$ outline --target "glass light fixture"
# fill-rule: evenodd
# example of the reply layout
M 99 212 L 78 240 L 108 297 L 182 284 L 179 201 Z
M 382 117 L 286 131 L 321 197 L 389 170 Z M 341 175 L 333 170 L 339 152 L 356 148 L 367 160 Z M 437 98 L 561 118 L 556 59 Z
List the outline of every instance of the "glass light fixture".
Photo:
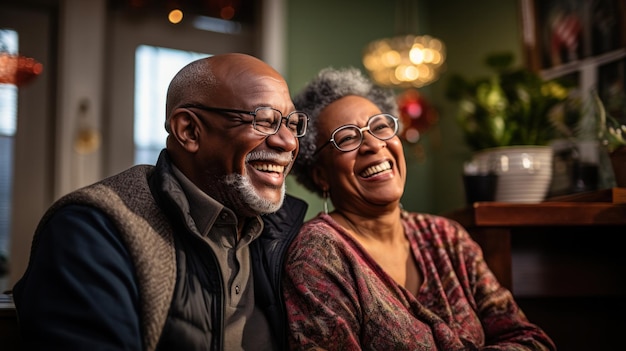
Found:
M 373 41 L 366 47 L 363 59 L 363 63 L 373 80 L 378 84 L 385 87 L 418 88 L 430 84 L 438 79 L 445 60 L 445 45 L 439 40 L 427 35 L 422 36 L 406 35 L 390 38 L 386 38 Z
M 389 38 L 378 39 L 369 43 L 364 50 L 363 63 L 373 80 L 380 86 L 396 88 L 418 88 L 429 84 L 437 80 L 443 70 L 446 55 L 445 46 L 441 40 L 428 35 L 405 34 Z M 402 1 L 398 0 L 397 14 L 404 26 L 405 33 L 409 33 L 415 26 L 415 21 L 411 19 L 417 12 L 416 1 L 408 0 Z

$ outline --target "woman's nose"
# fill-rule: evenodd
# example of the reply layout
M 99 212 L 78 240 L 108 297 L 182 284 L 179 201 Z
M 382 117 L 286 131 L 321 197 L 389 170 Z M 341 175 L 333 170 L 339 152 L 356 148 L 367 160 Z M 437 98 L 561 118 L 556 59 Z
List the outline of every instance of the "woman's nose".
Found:
M 382 148 L 386 147 L 386 141 L 381 140 L 372 135 L 369 131 L 365 131 L 363 135 L 363 141 L 361 146 L 360 149 L 364 149 L 365 152 L 367 150 L 372 151 L 377 151 Z

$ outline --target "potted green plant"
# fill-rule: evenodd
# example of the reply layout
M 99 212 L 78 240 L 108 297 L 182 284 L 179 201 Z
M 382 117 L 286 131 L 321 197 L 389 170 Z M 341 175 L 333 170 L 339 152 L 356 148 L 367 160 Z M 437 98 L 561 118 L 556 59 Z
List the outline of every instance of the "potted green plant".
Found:
M 552 149 L 548 144 L 557 136 L 556 121 L 564 118 L 564 106 L 569 94 L 569 85 L 559 80 L 546 80 L 536 73 L 524 68 L 513 68 L 514 56 L 510 53 L 495 53 L 487 56 L 485 63 L 494 73 L 490 76 L 469 80 L 458 74 L 452 74 L 448 79 L 445 96 L 458 104 L 457 122 L 461 129 L 468 147 L 474 152 L 472 161 L 477 164 L 478 172 L 494 171 L 498 176 L 495 201 L 526 202 L 537 202 L 544 199 L 549 188 L 552 172 Z M 516 182 L 523 178 L 540 182 L 540 185 L 516 184 L 510 183 L 509 175 L 513 176 Z
M 626 187 L 626 123 L 621 122 L 609 115 L 606 111 L 604 104 L 595 90 L 592 95 L 595 105 L 600 126 L 599 137 L 603 145 L 606 149 L 610 158 L 616 184 L 619 187 Z
M 523 68 L 512 68 L 514 57 L 509 53 L 490 54 L 486 59 L 486 64 L 495 72 L 492 76 L 468 80 L 458 74 L 451 75 L 448 81 L 446 97 L 458 103 L 457 121 L 463 132 L 467 145 L 474 151 L 497 147 L 519 145 L 547 145 L 555 136 L 554 120 L 568 97 L 569 89 L 564 82 L 556 80 L 544 80 L 538 74 Z

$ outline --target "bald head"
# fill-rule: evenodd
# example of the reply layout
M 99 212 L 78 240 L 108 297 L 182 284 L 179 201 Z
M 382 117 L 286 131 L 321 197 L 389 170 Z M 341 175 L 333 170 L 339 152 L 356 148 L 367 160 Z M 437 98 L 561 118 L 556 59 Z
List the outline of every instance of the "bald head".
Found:
M 243 54 L 224 54 L 194 61 L 181 69 L 171 81 L 167 94 L 166 111 L 167 115 L 166 126 L 168 133 L 166 148 L 172 164 L 202 191 L 221 203 L 236 211 L 241 218 L 275 211 L 282 203 L 285 191 L 285 177 L 299 149 L 298 141 L 289 127 L 281 128 L 283 119 L 278 120 L 278 130 L 272 134 L 264 133 L 254 127 L 256 110 L 261 107 L 268 107 L 277 110 L 285 117 L 295 110 L 287 84 L 282 76 L 270 66 L 257 58 Z
M 190 103 L 199 103 L 207 105 L 227 106 L 237 95 L 241 88 L 252 80 L 262 77 L 271 77 L 277 80 L 284 81 L 281 75 L 266 63 L 255 57 L 246 54 L 236 53 L 227 53 L 196 60 L 183 67 L 174 77 L 170 83 L 167 93 L 166 108 L 166 116 L 165 129 L 170 133 L 169 121 L 172 111 L 182 105 Z

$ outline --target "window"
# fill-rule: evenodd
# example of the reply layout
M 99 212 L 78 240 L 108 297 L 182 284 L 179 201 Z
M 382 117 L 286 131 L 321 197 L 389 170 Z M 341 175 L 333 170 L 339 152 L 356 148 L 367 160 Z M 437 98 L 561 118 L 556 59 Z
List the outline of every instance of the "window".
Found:
M 2 265 L 2 259 L 8 257 L 11 210 L 12 192 L 14 138 L 16 130 L 17 118 L 17 86 L 10 84 L 0 84 L 0 266 Z M 18 35 L 16 31 L 5 29 L 0 29 L 0 52 L 14 54 L 18 53 Z M 0 274 L 3 267 L 0 267 Z
M 135 78 L 136 84 L 135 89 L 134 126 L 135 164 L 155 164 L 160 152 L 165 146 L 165 141 L 167 134 L 164 128 L 166 92 L 170 81 L 181 68 L 190 62 L 211 55 L 199 53 L 145 45 L 140 45 L 136 51 Z

